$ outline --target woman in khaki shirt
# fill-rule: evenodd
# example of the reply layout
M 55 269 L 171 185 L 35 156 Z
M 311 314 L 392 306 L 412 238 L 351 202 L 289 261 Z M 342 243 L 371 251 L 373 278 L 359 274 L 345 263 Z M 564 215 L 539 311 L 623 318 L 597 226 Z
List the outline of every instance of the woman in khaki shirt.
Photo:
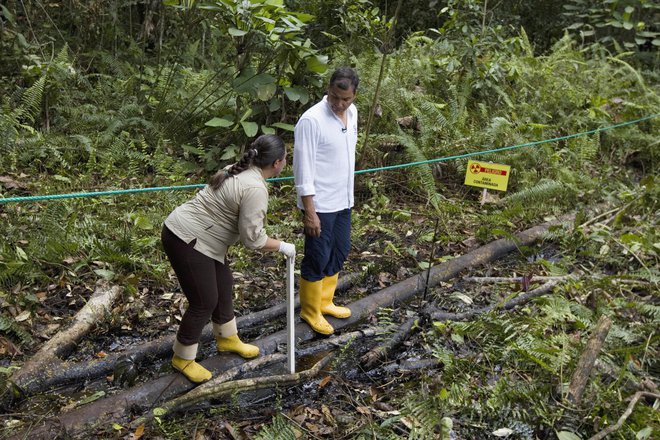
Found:
M 278 251 L 289 257 L 295 257 L 295 245 L 269 238 L 264 229 L 268 200 L 268 192 L 265 179 L 279 175 L 286 163 L 286 152 L 284 142 L 276 135 L 263 135 L 256 139 L 240 160 L 231 166 L 217 172 L 206 186 L 191 200 L 176 208 L 164 222 L 161 236 L 164 249 L 170 261 L 189 304 L 181 322 L 173 348 L 172 366 L 193 382 L 198 383 L 211 379 L 212 373 L 195 361 L 202 329 L 211 318 L 218 351 L 234 352 L 246 358 L 256 357 L 260 352 L 257 346 L 243 343 L 239 338 L 233 308 L 232 297 L 233 275 L 225 261 L 228 247 L 239 241 L 248 248 L 269 251 Z

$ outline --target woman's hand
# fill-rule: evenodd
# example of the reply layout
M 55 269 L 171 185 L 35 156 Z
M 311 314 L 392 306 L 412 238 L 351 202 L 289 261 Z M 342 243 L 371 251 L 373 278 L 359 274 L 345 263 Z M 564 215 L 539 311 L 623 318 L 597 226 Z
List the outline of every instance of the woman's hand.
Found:
M 291 258 L 295 258 L 296 252 L 295 245 L 291 243 L 283 242 L 285 241 L 280 241 L 280 243 L 278 251 L 279 252 L 285 255 L 286 257 Z

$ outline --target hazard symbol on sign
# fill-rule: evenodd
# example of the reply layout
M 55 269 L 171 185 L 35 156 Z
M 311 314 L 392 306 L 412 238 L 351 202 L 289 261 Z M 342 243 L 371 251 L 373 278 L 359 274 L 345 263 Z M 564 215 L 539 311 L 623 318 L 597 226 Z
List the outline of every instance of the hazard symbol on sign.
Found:
M 467 167 L 465 179 L 465 184 L 467 185 L 502 191 L 506 191 L 510 172 L 510 166 L 506 165 L 490 163 L 481 163 L 469 160 Z

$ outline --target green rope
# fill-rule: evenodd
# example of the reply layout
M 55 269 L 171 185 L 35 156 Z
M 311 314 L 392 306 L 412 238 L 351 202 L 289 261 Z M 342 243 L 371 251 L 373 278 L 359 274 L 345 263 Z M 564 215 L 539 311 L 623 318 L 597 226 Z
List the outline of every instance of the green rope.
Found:
M 498 148 L 421 161 L 356 171 L 355 175 L 407 167 L 440 162 L 516 149 L 564 140 L 596 133 L 626 126 L 635 124 L 658 117 L 660 113 L 629 121 L 625 122 L 569 135 Z M 165 191 L 203 188 L 206 184 L 192 184 L 188 185 L 161 187 L 139 188 L 130 189 L 92 192 L 86 192 L 50 195 L 20 197 L 0 198 L 0 203 L 33 201 L 104 196 L 123 194 L 159 191 Z M 266 179 L 270 182 L 293 180 L 292 176 L 274 178 Z

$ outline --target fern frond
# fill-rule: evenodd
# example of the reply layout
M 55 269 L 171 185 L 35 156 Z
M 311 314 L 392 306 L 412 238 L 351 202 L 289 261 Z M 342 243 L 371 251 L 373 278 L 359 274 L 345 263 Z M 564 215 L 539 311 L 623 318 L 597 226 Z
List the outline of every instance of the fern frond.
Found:
M 25 330 L 13 319 L 7 317 L 3 315 L 0 315 L 0 331 L 8 335 L 12 334 L 19 338 L 20 342 L 24 344 L 32 344 L 34 340 L 30 334 Z
M 296 440 L 295 432 L 292 425 L 285 417 L 278 413 L 272 420 L 270 424 L 263 427 L 254 438 L 257 440 Z
M 502 199 L 505 204 L 514 204 L 537 205 L 565 193 L 567 188 L 563 183 L 553 180 L 548 180 L 544 179 L 534 186 L 533 187 L 524 189 L 516 193 L 509 195 Z
M 429 202 L 438 211 L 442 198 L 436 191 L 436 183 L 430 165 L 426 164 L 423 164 L 413 167 L 413 172 L 417 178 L 419 183 L 423 190 L 427 193 Z M 414 140 L 408 135 L 402 132 L 401 132 L 398 138 L 399 142 L 403 145 L 411 161 L 416 162 L 422 162 L 427 160 L 427 158 Z
M 402 412 L 416 422 L 412 429 L 410 438 L 433 438 L 437 427 L 440 426 L 443 416 L 443 409 L 439 399 L 434 396 L 414 394 L 404 402 L 404 408 Z
M 46 81 L 46 76 L 44 75 L 36 81 L 33 85 L 23 92 L 20 106 L 17 108 L 16 113 L 19 119 L 27 119 L 32 125 L 40 114 L 42 109 L 41 107 L 43 99 Z

